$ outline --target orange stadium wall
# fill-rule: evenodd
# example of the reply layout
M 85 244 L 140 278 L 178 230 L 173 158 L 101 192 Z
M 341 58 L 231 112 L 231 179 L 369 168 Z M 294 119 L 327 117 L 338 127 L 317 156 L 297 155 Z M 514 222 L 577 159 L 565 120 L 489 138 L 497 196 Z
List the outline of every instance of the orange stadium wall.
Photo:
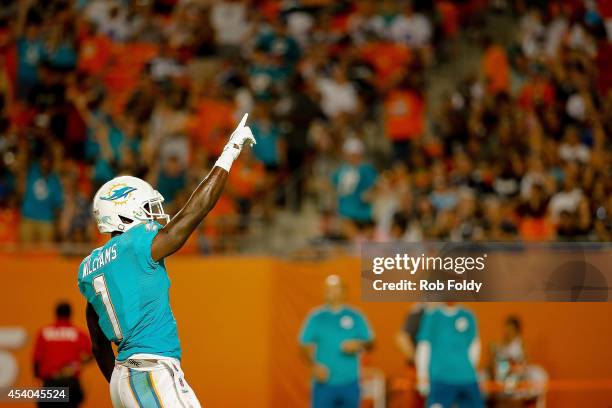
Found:
M 308 404 L 308 373 L 300 358 L 296 342 L 302 320 L 309 310 L 321 302 L 323 277 L 335 272 L 345 277 L 349 285 L 349 302 L 360 308 L 368 317 L 376 334 L 376 347 L 367 358 L 367 364 L 383 369 L 390 378 L 404 375 L 403 361 L 394 345 L 394 338 L 410 305 L 398 303 L 363 303 L 359 301 L 359 259 L 340 259 L 317 262 L 288 262 L 269 258 L 233 257 L 200 258 L 178 256 L 167 261 L 172 281 L 171 297 L 184 351 L 183 365 L 187 378 L 206 408 L 268 408 L 305 408 Z M 558 387 L 553 387 L 548 396 L 548 407 L 570 407 L 581 406 L 609 408 L 612 404 L 612 390 L 608 387 L 612 377 L 612 304 L 508 303 L 467 304 L 478 317 L 483 345 L 499 338 L 503 320 L 509 314 L 518 314 L 524 321 L 526 346 L 531 360 L 545 367 Z M 31 370 L 32 340 L 40 326 L 50 322 L 55 302 L 68 299 L 74 306 L 76 323 L 84 327 L 84 304 L 76 286 L 76 270 L 79 260 L 56 257 L 29 257 L 25 255 L 1 255 L 0 259 L 2 280 L 0 284 L 0 327 L 16 326 L 25 328 L 29 337 L 24 347 L 14 352 L 20 369 L 17 386 L 37 386 Z M 107 386 L 93 363 L 84 370 L 83 381 L 87 396 L 86 408 L 110 406 Z

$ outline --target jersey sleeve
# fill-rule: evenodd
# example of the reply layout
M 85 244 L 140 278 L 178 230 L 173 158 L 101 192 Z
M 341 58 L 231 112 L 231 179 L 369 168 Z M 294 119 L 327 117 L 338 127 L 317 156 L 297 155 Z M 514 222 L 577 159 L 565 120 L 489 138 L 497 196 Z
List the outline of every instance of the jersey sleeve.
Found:
M 312 344 L 317 342 L 316 323 L 315 315 L 311 313 L 305 321 L 299 336 L 299 344 L 304 345 Z
M 366 317 L 360 313 L 356 313 L 357 319 L 356 318 L 357 323 L 356 329 L 358 339 L 366 342 L 370 342 L 374 339 L 374 335 L 370 325 Z
M 87 297 L 85 285 L 84 280 L 82 276 L 84 267 L 84 264 L 88 262 L 89 260 L 89 256 L 83 260 L 79 266 L 77 274 L 77 284 L 80 292 L 87 300 Z
M 154 261 L 151 255 L 151 249 L 153 240 L 161 227 L 158 223 L 148 222 L 135 227 L 131 239 L 134 254 L 143 269 L 152 272 L 157 267 L 158 263 Z
M 418 342 L 424 341 L 431 342 L 432 334 L 432 318 L 434 311 L 425 311 L 422 317 L 419 328 L 416 338 Z

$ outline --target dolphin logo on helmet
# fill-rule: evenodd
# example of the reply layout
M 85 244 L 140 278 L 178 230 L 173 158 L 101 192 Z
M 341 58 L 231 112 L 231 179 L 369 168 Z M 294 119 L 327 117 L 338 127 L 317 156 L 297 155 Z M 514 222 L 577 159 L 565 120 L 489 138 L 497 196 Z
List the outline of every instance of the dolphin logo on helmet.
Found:
M 113 201 L 124 198 L 127 198 L 129 194 L 137 189 L 133 187 L 125 186 L 118 189 L 112 190 L 107 197 L 100 197 L 101 200 L 109 201 Z

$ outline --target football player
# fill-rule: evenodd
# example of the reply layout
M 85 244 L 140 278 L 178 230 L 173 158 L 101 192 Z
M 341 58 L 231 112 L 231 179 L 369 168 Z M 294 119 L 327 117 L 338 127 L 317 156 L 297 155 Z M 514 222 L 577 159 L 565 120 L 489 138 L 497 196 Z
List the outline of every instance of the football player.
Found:
M 164 199 L 151 185 L 141 179 L 129 176 L 116 177 L 102 186 L 95 195 L 93 202 L 93 212 L 100 232 L 111 234 L 106 244 L 95 250 L 80 263 L 78 275 L 78 287 L 87 301 L 86 316 L 97 364 L 109 383 L 112 403 L 115 408 L 150 407 L 200 407 L 197 397 L 185 379 L 180 364 L 181 352 L 176 323 L 170 305 L 168 292 L 170 283 L 163 259 L 180 249 L 217 201 L 224 188 L 232 164 L 245 145 L 254 145 L 255 139 L 246 121 L 249 114 L 245 114 L 211 171 L 201 182 L 182 209 L 171 220 L 161 207 Z M 117 345 L 117 357 L 113 353 L 112 342 Z

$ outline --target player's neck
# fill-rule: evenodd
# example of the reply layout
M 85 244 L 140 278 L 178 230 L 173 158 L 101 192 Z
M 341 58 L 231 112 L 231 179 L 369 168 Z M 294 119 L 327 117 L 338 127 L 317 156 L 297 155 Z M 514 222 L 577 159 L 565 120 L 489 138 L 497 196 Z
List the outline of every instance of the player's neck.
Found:
M 328 307 L 331 311 L 336 312 L 340 311 L 343 307 L 344 306 L 342 302 L 329 302 L 328 305 Z
M 458 312 L 458 308 L 456 306 L 452 305 L 446 305 L 440 310 L 447 316 L 453 316 Z

